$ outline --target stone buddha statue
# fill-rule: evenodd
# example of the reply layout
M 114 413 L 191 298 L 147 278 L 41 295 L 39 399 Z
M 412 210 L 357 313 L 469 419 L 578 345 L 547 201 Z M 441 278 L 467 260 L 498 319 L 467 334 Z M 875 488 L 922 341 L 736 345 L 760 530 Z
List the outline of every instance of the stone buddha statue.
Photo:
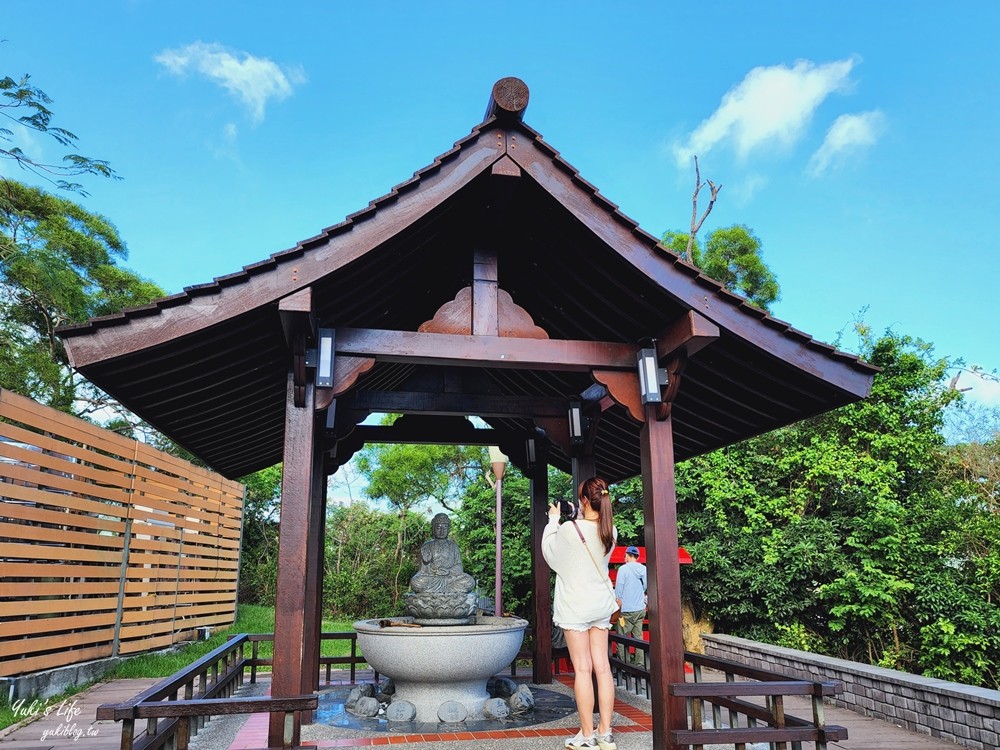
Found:
M 404 594 L 404 602 L 407 610 L 418 624 L 467 624 L 474 622 L 477 598 L 474 592 L 476 580 L 464 572 L 458 546 L 449 536 L 451 522 L 446 513 L 438 513 L 431 521 L 432 538 L 422 545 L 420 555 L 420 567 L 410 580 L 410 593 Z

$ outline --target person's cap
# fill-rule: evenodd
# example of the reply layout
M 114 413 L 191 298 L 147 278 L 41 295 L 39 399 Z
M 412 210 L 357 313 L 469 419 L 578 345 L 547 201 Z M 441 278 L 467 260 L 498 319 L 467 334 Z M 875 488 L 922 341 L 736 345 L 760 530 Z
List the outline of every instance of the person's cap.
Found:
M 635 557 L 639 557 L 639 549 L 635 546 L 629 546 L 626 550 L 626 554 Z

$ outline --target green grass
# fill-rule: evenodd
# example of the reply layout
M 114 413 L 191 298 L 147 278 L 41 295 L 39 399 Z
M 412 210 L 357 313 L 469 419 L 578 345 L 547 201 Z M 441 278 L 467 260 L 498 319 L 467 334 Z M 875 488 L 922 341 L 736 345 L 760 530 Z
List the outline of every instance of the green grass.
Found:
M 151 653 L 133 657 L 119 664 L 117 668 L 107 674 L 106 679 L 167 677 L 189 665 L 205 654 L 224 644 L 230 635 L 244 633 L 253 634 L 274 633 L 274 608 L 255 605 L 239 605 L 236 622 L 231 626 L 216 633 L 209 640 L 193 643 L 177 651 Z M 350 651 L 349 641 L 323 641 L 320 655 L 329 656 L 349 655 Z M 351 631 L 353 620 L 336 621 L 323 619 L 323 631 Z M 259 649 L 259 658 L 270 658 L 272 654 L 272 642 L 261 642 Z M 250 652 L 247 646 L 248 657 Z
M 255 634 L 274 633 L 274 608 L 252 605 L 239 605 L 236 622 L 232 626 L 217 632 L 208 640 L 192 643 L 180 649 L 139 655 L 126 659 L 105 675 L 103 680 L 134 678 L 156 678 L 167 677 L 185 668 L 204 655 L 225 643 L 229 636 L 242 633 Z M 0 730 L 21 721 L 25 716 L 15 715 L 14 709 L 3 695 L 0 699 Z M 321 654 L 325 656 L 341 656 L 350 654 L 350 641 L 329 641 L 322 641 Z M 323 619 L 322 628 L 325 632 L 352 630 L 353 620 L 336 621 Z M 42 701 L 46 705 L 56 705 L 64 699 L 89 687 L 93 682 L 72 688 L 61 694 Z M 272 642 L 262 642 L 258 653 L 261 658 L 269 658 L 272 654 Z M 25 706 L 31 705 L 32 698 L 25 700 Z M 249 646 L 245 652 L 250 655 Z

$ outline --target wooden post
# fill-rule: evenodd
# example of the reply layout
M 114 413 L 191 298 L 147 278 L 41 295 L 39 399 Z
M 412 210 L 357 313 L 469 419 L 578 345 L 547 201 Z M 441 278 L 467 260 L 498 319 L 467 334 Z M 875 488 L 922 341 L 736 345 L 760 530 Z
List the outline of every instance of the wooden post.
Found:
M 304 582 L 307 572 L 307 557 L 314 458 L 314 406 L 315 390 L 312 382 L 306 381 L 304 388 L 304 405 L 295 407 L 295 373 L 290 369 L 287 384 L 283 474 L 275 612 L 275 632 L 271 695 L 276 698 L 300 695 L 306 630 L 306 594 Z M 285 747 L 286 734 L 290 734 L 290 745 L 300 745 L 300 714 L 294 713 L 286 733 L 286 717 L 280 713 L 271 713 L 269 723 L 268 746 L 274 748 Z
M 300 694 L 309 694 L 318 689 L 321 630 L 321 613 L 324 541 L 323 536 L 323 507 L 325 503 L 325 488 L 324 457 L 322 441 L 316 440 L 313 445 L 312 487 L 310 503 L 310 524 L 307 543 L 307 568 L 304 581 L 305 593 L 303 664 Z M 312 710 L 300 712 L 302 723 L 312 723 Z
M 571 459 L 571 464 L 572 480 L 573 484 L 572 488 L 573 498 L 568 498 L 577 503 L 580 485 L 583 481 L 594 476 L 596 471 L 594 459 L 592 454 L 586 455 L 576 456 Z
M 669 696 L 668 684 L 684 682 L 684 671 L 682 626 L 672 429 L 670 416 L 658 421 L 660 405 L 655 403 L 644 406 L 646 421 L 640 433 L 644 511 L 644 527 L 647 553 L 648 603 L 650 626 L 650 679 L 653 732 L 652 747 L 673 750 L 677 747 L 670 742 L 670 731 L 686 728 L 686 712 L 683 698 Z
M 539 440 L 536 457 L 536 463 L 530 474 L 531 544 L 534 600 L 534 633 L 532 679 L 535 684 L 552 684 L 552 660 L 551 643 L 552 623 L 551 570 L 542 555 L 541 548 L 542 533 L 548 520 L 548 478 L 547 453 Z
M 499 335 L 498 289 L 498 259 L 496 251 L 491 248 L 477 247 L 473 254 L 472 313 L 471 330 L 474 335 L 495 336 Z

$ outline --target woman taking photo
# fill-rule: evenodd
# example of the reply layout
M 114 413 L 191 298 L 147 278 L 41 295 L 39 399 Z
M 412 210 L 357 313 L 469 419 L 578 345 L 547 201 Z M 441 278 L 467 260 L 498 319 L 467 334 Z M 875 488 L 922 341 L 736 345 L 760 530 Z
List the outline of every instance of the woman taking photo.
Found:
M 611 731 L 615 689 L 609 663 L 609 642 L 610 616 L 618 608 L 608 576 L 608 563 L 618 534 L 612 519 L 611 501 L 606 480 L 593 476 L 580 484 L 576 518 L 559 525 L 560 510 L 558 502 L 549 508 L 548 521 L 542 536 L 542 552 L 546 561 L 556 574 L 553 613 L 553 622 L 562 629 L 574 668 L 574 694 L 580 721 L 580 730 L 576 736 L 565 741 L 565 747 L 576 750 L 617 750 Z M 595 734 L 594 719 L 595 700 L 592 675 L 596 678 L 599 721 Z

